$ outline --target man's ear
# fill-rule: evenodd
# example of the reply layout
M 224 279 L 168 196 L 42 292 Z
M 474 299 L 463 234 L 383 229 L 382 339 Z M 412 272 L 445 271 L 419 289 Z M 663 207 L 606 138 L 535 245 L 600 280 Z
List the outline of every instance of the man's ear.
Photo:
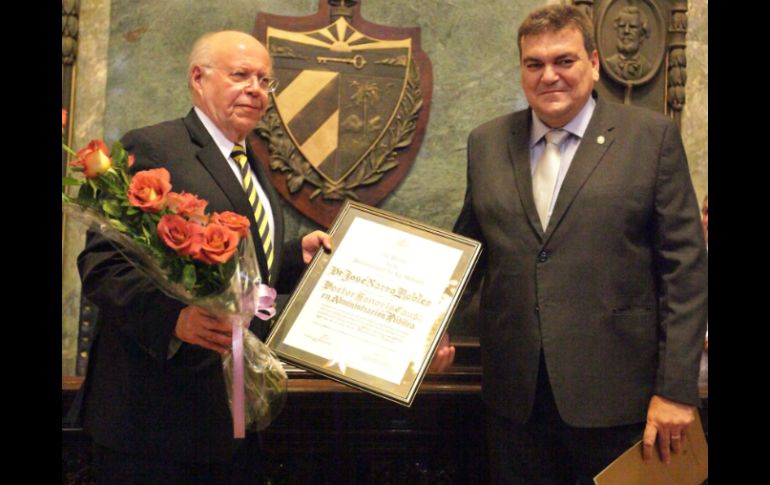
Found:
M 600 65 L 598 53 L 595 48 L 590 55 L 589 58 L 592 68 L 592 78 L 594 82 L 598 82 L 600 77 Z
M 201 87 L 201 81 L 204 74 L 203 70 L 201 66 L 194 65 L 190 72 L 189 81 L 191 89 L 197 93 L 200 93 Z

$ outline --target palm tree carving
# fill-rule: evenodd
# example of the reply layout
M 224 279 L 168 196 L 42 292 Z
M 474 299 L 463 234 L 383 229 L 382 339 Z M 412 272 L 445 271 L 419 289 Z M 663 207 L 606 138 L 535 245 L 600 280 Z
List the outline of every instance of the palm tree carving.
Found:
M 380 99 L 380 90 L 376 83 L 372 81 L 352 81 L 351 87 L 355 89 L 354 93 L 350 98 L 354 102 L 356 106 L 362 106 L 363 124 L 364 133 L 368 132 L 372 129 L 378 129 L 377 125 L 380 117 L 377 116 L 370 121 L 368 118 L 368 108 L 372 105 L 376 104 Z

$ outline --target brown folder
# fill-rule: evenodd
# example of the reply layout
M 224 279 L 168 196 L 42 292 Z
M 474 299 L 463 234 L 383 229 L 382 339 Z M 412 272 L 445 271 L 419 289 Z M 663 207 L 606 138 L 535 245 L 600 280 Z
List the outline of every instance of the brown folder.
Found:
M 683 449 L 677 454 L 671 453 L 671 462 L 668 466 L 661 461 L 656 446 L 652 459 L 648 464 L 642 461 L 642 442 L 640 441 L 625 452 L 594 478 L 594 484 L 600 485 L 700 485 L 708 476 L 708 450 L 700 418 L 696 411 L 696 420 L 687 430 L 684 436 Z

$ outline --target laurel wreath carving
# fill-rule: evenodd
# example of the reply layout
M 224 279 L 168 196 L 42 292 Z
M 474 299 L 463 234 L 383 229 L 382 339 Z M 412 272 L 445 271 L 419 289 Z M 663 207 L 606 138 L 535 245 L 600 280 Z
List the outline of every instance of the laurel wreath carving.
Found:
M 397 110 L 396 116 L 376 145 L 346 178 L 337 183 L 333 183 L 323 178 L 303 156 L 286 132 L 271 98 L 267 112 L 255 130 L 258 135 L 267 141 L 270 155 L 270 168 L 287 174 L 286 182 L 289 192 L 293 194 L 298 192 L 306 182 L 315 188 L 310 195 L 310 200 L 320 195 L 327 200 L 343 200 L 347 198 L 357 201 L 361 200 L 354 191 L 377 182 L 390 170 L 398 166 L 397 151 L 408 147 L 414 139 L 418 115 L 423 103 L 418 65 L 413 60 L 410 64 L 405 92 Z

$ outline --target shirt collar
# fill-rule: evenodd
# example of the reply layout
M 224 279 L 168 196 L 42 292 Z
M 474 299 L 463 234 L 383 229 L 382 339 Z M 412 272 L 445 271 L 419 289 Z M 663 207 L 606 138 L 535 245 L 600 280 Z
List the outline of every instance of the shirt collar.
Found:
M 566 131 L 575 136 L 582 138 L 586 130 L 596 106 L 596 100 L 590 95 L 587 101 L 579 113 L 565 125 L 561 129 Z M 532 109 L 532 125 L 530 135 L 530 148 L 533 148 L 552 128 L 548 127 L 542 120 L 540 120 L 536 113 Z
M 235 143 L 229 140 L 207 115 L 200 109 L 197 106 L 193 108 L 206 129 L 220 150 L 226 158 L 230 158 Z M 245 150 L 245 139 L 238 142 Z

